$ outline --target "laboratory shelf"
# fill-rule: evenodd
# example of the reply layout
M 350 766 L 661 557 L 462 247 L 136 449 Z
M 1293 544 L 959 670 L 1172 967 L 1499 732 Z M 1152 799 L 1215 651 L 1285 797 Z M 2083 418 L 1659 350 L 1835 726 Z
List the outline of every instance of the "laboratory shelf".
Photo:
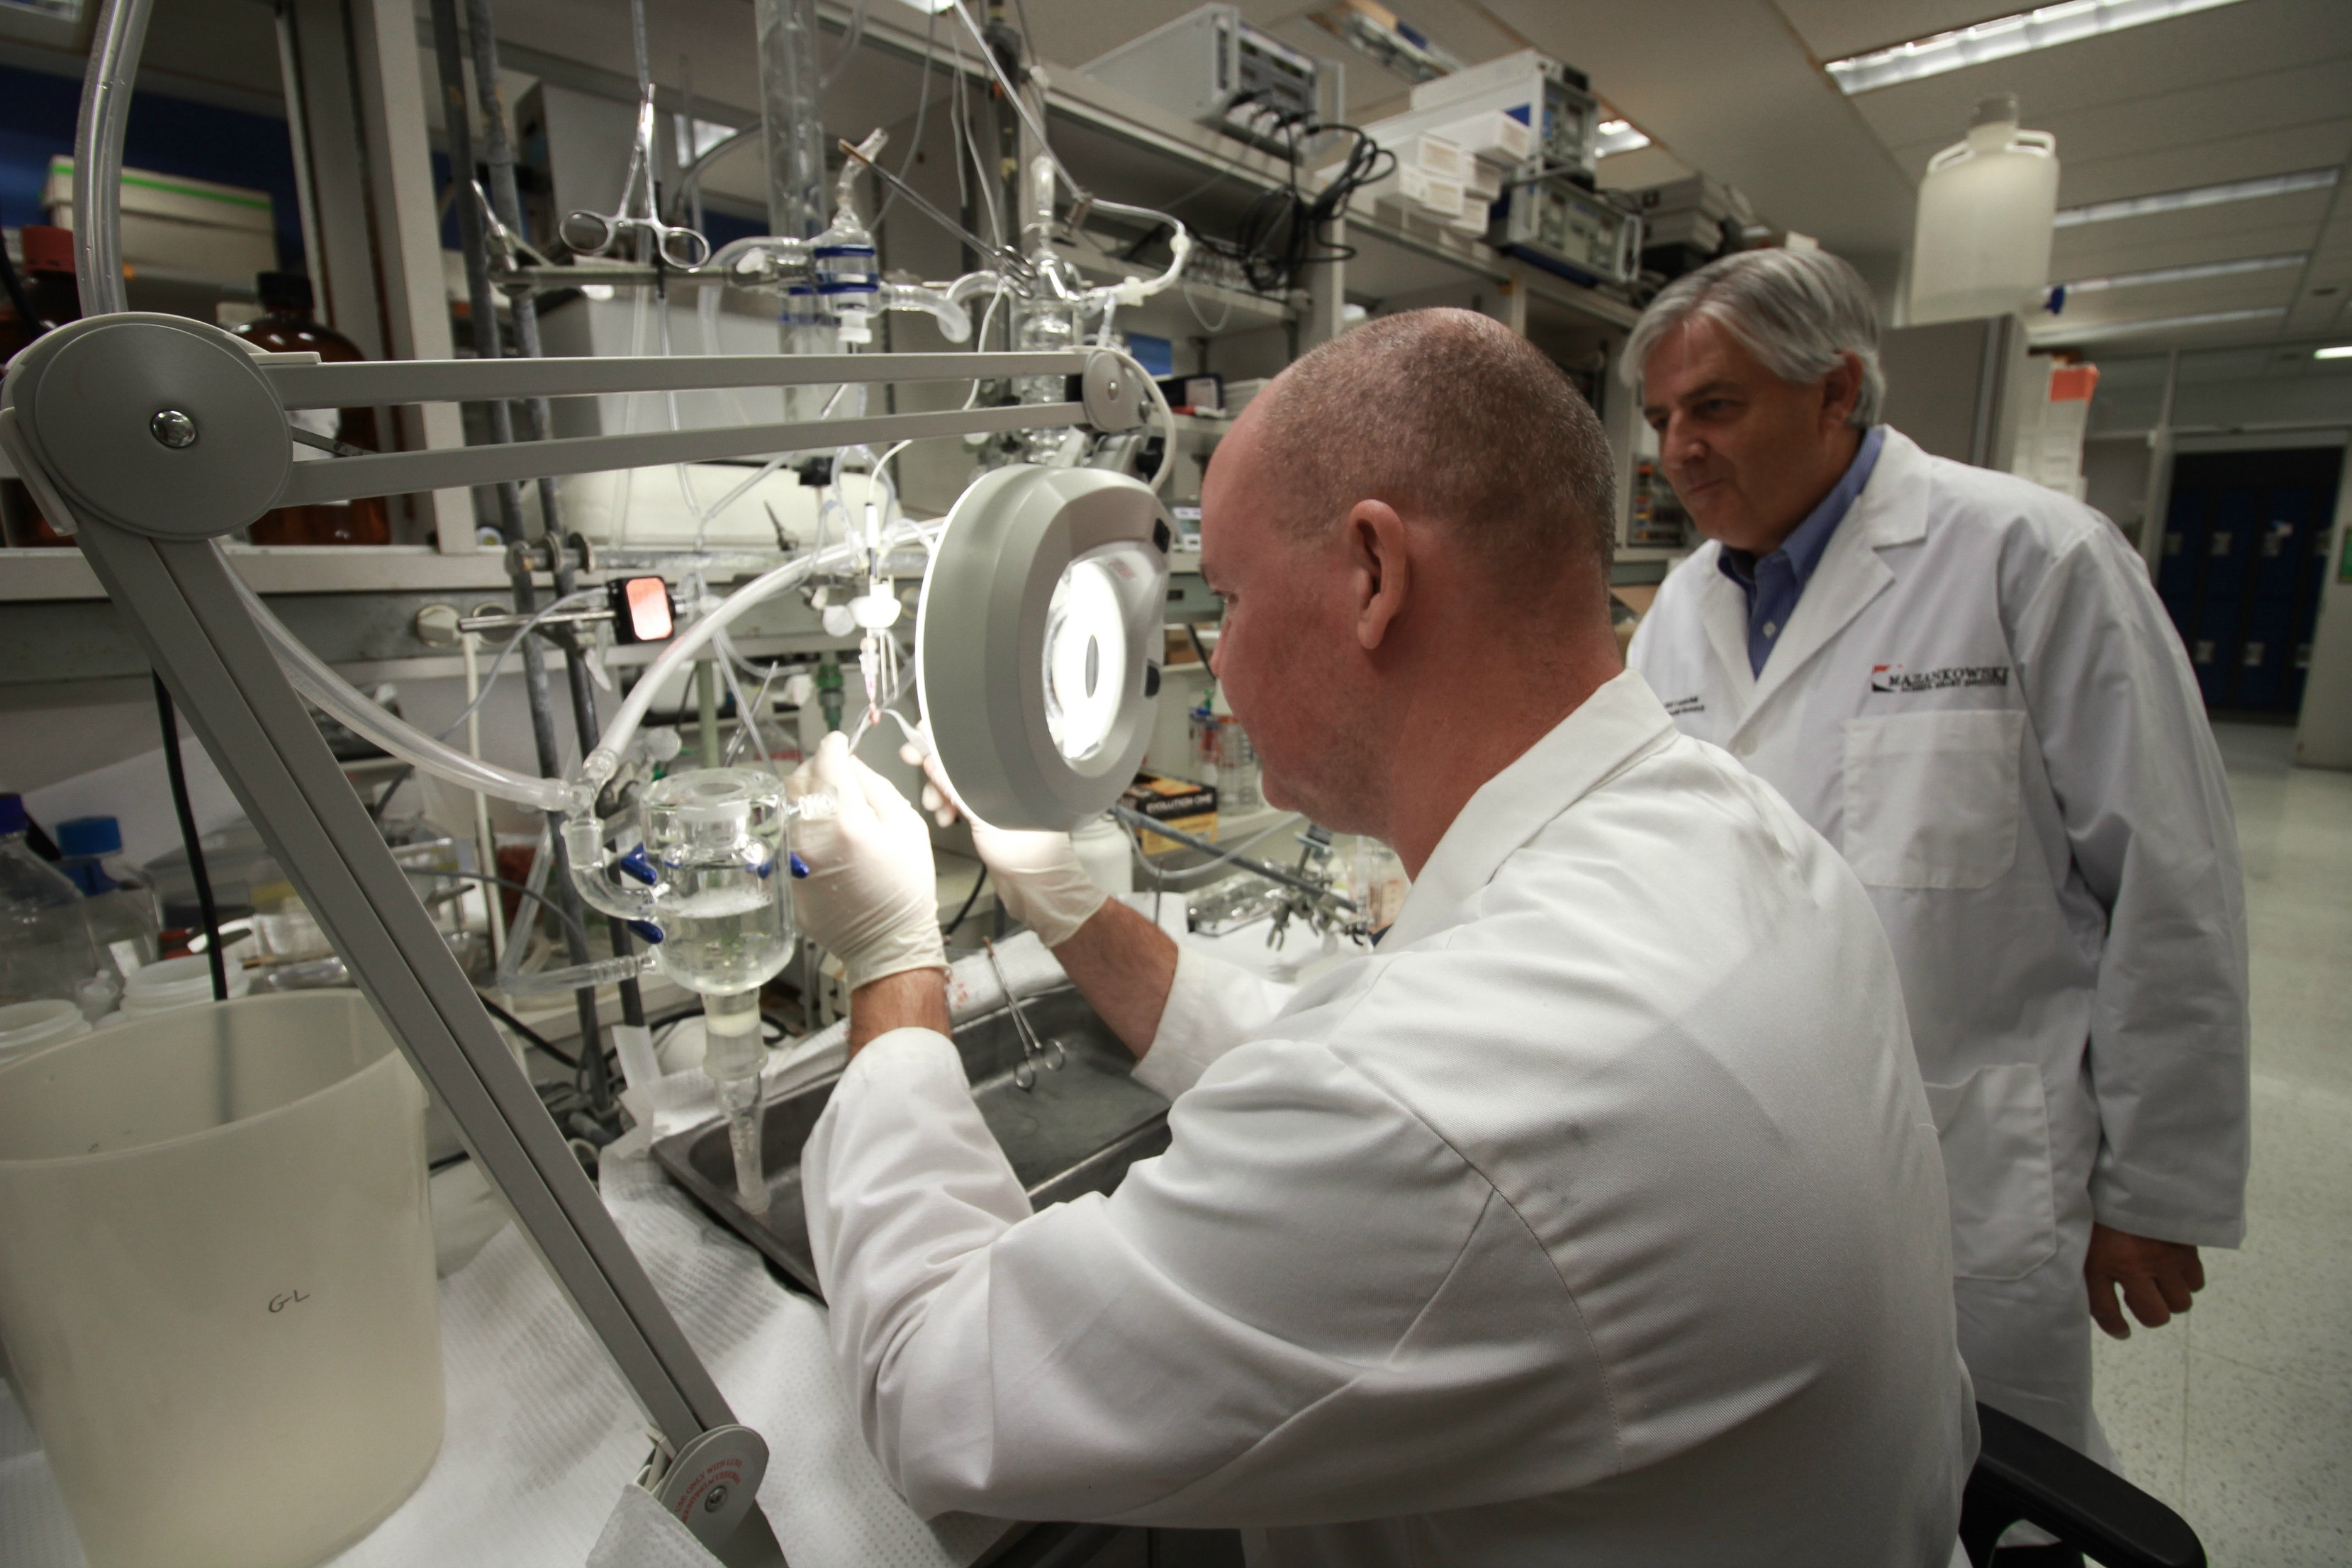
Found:
M 415 590 L 505 589 L 508 583 L 501 553 L 494 550 L 445 554 L 427 545 L 247 547 L 231 545 L 226 551 L 243 580 L 263 595 L 306 593 L 339 594 Z M 0 603 L 102 599 L 105 595 L 93 571 L 77 549 L 0 549 Z
M 1556 316 L 1581 323 L 1595 323 L 1628 331 L 1638 319 L 1640 311 L 1629 302 L 1611 293 L 1538 268 L 1513 263 L 1515 278 L 1528 290 L 1531 321 L 1545 316 Z
M 1483 241 L 1463 231 L 1430 225 L 1391 223 L 1376 211 L 1352 208 L 1345 222 L 1344 243 L 1354 252 L 1342 263 L 1346 290 L 1350 299 L 1377 304 L 1474 283 L 1501 284 L 1511 279 L 1511 266 Z

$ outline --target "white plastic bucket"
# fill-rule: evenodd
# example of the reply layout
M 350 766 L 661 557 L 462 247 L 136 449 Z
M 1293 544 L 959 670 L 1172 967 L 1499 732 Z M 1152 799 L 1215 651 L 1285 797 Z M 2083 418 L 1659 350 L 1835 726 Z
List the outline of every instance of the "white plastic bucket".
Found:
M 89 1032 L 89 1025 L 78 1005 L 71 1001 L 47 999 L 0 1006 L 0 1061 L 47 1044 Z
M 125 1017 L 146 1016 L 178 1008 L 211 1003 L 214 999 L 209 958 L 200 953 L 143 964 L 126 979 L 121 1011 Z M 225 955 L 228 994 L 231 998 L 245 996 L 250 989 L 251 975 L 233 955 Z
M 425 1094 L 364 999 L 352 991 L 320 991 L 251 997 L 139 1017 L 0 1063 L 0 1341 L 92 1567 L 308 1568 L 360 1538 L 410 1493 L 437 1453 L 445 1418 L 435 1270 L 424 1152 Z

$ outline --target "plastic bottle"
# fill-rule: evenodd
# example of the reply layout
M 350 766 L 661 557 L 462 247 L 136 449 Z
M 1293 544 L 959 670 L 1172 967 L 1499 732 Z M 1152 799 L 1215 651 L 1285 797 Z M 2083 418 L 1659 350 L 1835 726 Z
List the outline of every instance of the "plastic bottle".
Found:
M 89 1033 L 91 1026 L 75 1003 L 53 998 L 0 1005 L 0 1062 L 40 1047 Z
M 329 363 L 360 362 L 368 357 L 355 342 L 313 318 L 314 296 L 310 279 L 299 273 L 262 272 L 256 286 L 265 314 L 230 330 L 271 353 L 311 352 Z M 262 545 L 390 543 L 389 519 L 382 498 L 363 498 L 355 501 L 312 504 L 278 509 L 263 515 L 249 530 L 250 542 Z M 313 433 L 371 451 L 381 449 L 374 412 L 367 407 L 296 412 L 294 420 Z M 324 459 L 331 455 L 311 447 L 297 446 L 296 460 Z
M 121 1017 L 142 1017 L 184 1007 L 205 1005 L 214 1001 L 209 959 L 201 952 L 145 965 L 131 975 L 125 984 Z M 250 991 L 251 975 L 234 951 L 227 952 L 225 975 L 230 998 L 243 996 Z
M 0 794 L 0 1004 L 54 998 L 75 1002 L 88 1018 L 109 1012 L 120 992 L 120 975 L 95 940 L 86 915 L 83 898 L 72 881 L 33 852 L 26 843 L 27 816 L 19 795 Z
M 29 323 L 21 319 L 4 296 L 0 296 L 0 364 L 43 332 L 79 319 L 81 314 L 74 270 L 72 234 L 68 229 L 45 225 L 26 225 L 19 232 L 23 257 L 22 278 L 37 320 Z M 70 547 L 73 540 L 50 527 L 20 479 L 0 478 L 0 541 L 12 547 Z
M 93 934 L 125 976 L 141 965 L 153 963 L 159 955 L 160 910 L 147 878 L 124 858 L 119 822 L 110 816 L 72 819 L 57 825 L 56 837 L 63 856 L 57 868 L 81 889 Z
M 2059 172 L 2054 138 L 2044 132 L 2019 130 L 2017 99 L 2003 93 L 1979 102 L 1965 138 L 1932 159 L 1920 186 L 1912 263 L 1909 320 L 1912 324 L 2009 314 L 2036 305 L 2047 288 Z

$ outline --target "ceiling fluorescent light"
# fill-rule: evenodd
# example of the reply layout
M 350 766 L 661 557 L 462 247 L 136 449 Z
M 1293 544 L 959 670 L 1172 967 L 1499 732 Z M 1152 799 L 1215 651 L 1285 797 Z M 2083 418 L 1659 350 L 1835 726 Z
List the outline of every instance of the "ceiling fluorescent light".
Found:
M 2345 344 L 2320 348 L 2314 353 L 2313 358 L 2320 360 L 2352 359 L 2352 344 Z
M 2337 182 L 2339 170 L 2330 167 L 2085 205 L 2059 210 L 2053 218 L 2053 227 L 2065 228 L 2086 224 L 2156 215 L 2188 209 L 2330 187 Z
M 2120 289 L 2226 277 L 2300 267 L 2308 259 L 2307 253 L 2293 253 L 2204 264 L 2182 266 L 2067 281 L 2063 286 L 2070 295 Z
M 1639 150 L 1652 145 L 1652 139 L 1622 118 L 1601 121 L 1595 128 L 1595 156 L 1601 157 Z
M 1827 68 L 1844 93 L 1852 95 L 2227 5 L 2237 0 L 2066 0 L 1829 63 Z
M 2056 326 L 2034 331 L 2032 341 L 2037 345 L 2051 343 L 2068 344 L 2164 331 L 2245 322 L 2284 316 L 2284 306 L 2209 312 L 2182 316 L 2074 327 Z

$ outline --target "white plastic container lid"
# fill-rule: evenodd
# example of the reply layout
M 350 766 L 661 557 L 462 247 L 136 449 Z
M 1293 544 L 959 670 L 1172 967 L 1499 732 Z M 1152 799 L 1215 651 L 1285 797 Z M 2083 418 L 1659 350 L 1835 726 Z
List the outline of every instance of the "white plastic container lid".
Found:
M 89 1026 L 78 1005 L 69 1000 L 47 999 L 0 1006 L 0 1059 L 36 1047 L 89 1033 Z
M 125 1016 L 148 1016 L 175 1008 L 205 1004 L 214 1000 L 209 960 L 201 953 L 144 964 L 127 979 L 121 1010 Z M 227 994 L 233 997 L 246 995 L 251 985 L 250 973 L 232 957 L 226 967 Z

